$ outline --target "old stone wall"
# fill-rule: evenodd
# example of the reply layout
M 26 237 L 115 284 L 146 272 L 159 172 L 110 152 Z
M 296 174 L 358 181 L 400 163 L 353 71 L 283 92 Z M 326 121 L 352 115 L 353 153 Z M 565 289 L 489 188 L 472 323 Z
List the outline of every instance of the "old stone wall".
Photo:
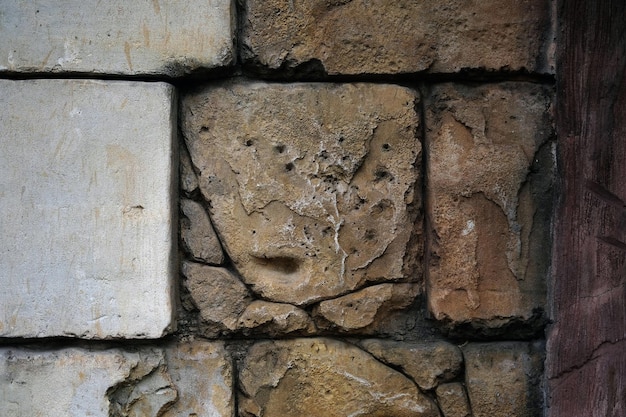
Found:
M 555 171 L 553 117 L 553 29 L 550 0 L 498 1 L 269 0 L 147 1 L 0 2 L 0 237 L 0 416 L 227 416 L 231 417 L 354 416 L 530 417 L 544 414 L 543 367 Z

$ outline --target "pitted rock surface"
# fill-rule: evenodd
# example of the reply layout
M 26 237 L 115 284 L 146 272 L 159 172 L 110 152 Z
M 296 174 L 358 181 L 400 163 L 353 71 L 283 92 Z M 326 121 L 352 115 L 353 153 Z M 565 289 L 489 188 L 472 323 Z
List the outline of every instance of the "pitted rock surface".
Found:
M 421 274 L 421 243 L 412 237 L 421 234 L 420 161 L 421 147 L 418 135 L 419 123 L 415 108 L 418 98 L 415 92 L 399 86 L 362 84 L 290 84 L 240 83 L 209 87 L 187 96 L 183 102 L 183 128 L 188 149 L 199 176 L 200 190 L 209 203 L 211 218 L 223 245 L 246 284 L 262 299 L 301 306 L 348 293 L 367 283 L 416 280 Z
M 477 87 L 443 84 L 433 88 L 428 102 L 426 115 L 429 159 L 428 174 L 429 207 L 432 229 L 429 275 L 429 304 L 435 318 L 454 323 L 479 322 L 488 327 L 502 326 L 511 320 L 527 320 L 543 309 L 545 297 L 545 278 L 549 264 L 550 244 L 549 229 L 552 199 L 551 185 L 555 163 L 549 141 L 552 136 L 550 91 L 543 86 L 526 83 L 504 83 Z

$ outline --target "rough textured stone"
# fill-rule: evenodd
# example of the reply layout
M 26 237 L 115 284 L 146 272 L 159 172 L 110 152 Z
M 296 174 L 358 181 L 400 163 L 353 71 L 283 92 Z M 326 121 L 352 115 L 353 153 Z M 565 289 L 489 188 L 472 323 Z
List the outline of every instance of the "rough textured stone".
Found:
M 546 0 L 483 0 L 475 2 L 453 0 L 427 1 L 403 0 L 391 2 L 384 0 L 316 0 L 295 2 L 287 0 L 250 0 L 245 2 L 245 15 L 242 40 L 244 62 L 265 70 L 324 71 L 329 74 L 393 74 L 425 71 L 451 73 L 464 69 L 513 70 L 522 69 L 539 72 L 553 72 L 552 58 L 548 56 L 552 38 L 550 31 L 550 2 Z
M 139 353 L 131 353 L 118 350 L 90 351 L 79 349 L 65 349 L 57 351 L 40 351 L 21 349 L 2 348 L 0 355 L 0 416 L 98 416 L 105 417 L 129 415 L 115 400 L 119 399 L 117 387 L 126 386 L 126 399 L 133 398 L 136 405 L 135 411 L 140 411 L 138 407 L 144 407 L 145 413 L 136 415 L 157 417 L 160 408 L 176 398 L 176 392 L 165 374 L 159 368 L 163 363 L 163 355 L 157 351 L 143 351 Z M 154 391 L 156 380 L 160 378 L 159 393 Z M 143 378 L 151 374 L 151 381 L 146 382 Z
M 182 199 L 180 203 L 183 216 L 181 219 L 181 237 L 184 247 L 194 260 L 209 264 L 218 265 L 222 264 L 224 260 L 224 255 L 218 238 L 215 233 L 207 212 L 200 203 L 187 199 Z
M 469 344 L 462 348 L 466 366 L 466 381 L 473 417 L 538 417 L 542 415 L 542 401 L 541 378 L 543 371 L 543 365 L 542 345 L 522 342 L 496 342 L 492 343 Z
M 361 342 L 363 348 L 383 362 L 398 368 L 409 377 L 423 390 L 430 390 L 434 388 L 441 382 L 449 381 L 458 375 L 461 371 L 463 359 L 461 352 L 457 347 L 449 343 L 441 341 L 435 342 L 408 343 L 385 340 L 372 339 Z
M 224 417 L 231 417 L 235 415 L 234 404 L 233 379 L 231 359 L 221 342 L 206 342 L 198 341 L 181 344 L 165 350 L 169 374 L 178 392 L 178 401 L 158 417 L 199 416 Z
M 412 303 L 419 291 L 419 286 L 415 284 L 380 284 L 334 299 L 323 301 L 314 308 L 314 316 L 323 319 L 321 326 L 346 332 L 362 331 L 368 328 L 376 328 L 378 323 L 392 311 L 404 309 Z
M 204 325 L 203 332 L 208 336 L 216 336 L 223 332 L 234 331 L 237 327 L 238 318 L 245 310 L 252 300 L 248 291 L 243 283 L 227 269 L 203 265 L 191 262 L 183 262 L 182 271 L 186 279 L 185 284 L 195 304 L 199 309 L 201 319 Z
M 240 416 L 310 416 L 314 417 L 377 416 L 439 416 L 438 408 L 432 400 L 422 394 L 412 382 L 401 374 L 385 366 L 363 351 L 352 345 L 329 339 L 297 339 L 287 341 L 261 342 L 251 347 L 240 374 L 240 387 L 243 392 L 240 403 Z
M 456 324 L 470 322 L 488 327 L 497 327 L 516 320 L 530 320 L 543 308 L 545 300 L 545 279 L 550 257 L 550 221 L 552 197 L 551 188 L 554 164 L 550 140 L 553 133 L 550 120 L 550 91 L 543 86 L 525 83 L 504 83 L 475 87 L 445 84 L 433 88 L 427 104 L 427 146 L 429 154 L 428 179 L 429 207 L 432 229 L 429 280 L 429 305 L 435 318 Z
M 136 2 L 83 0 L 65 0 L 53 2 L 42 0 L 24 2 L 9 1 L 0 3 L 0 38 L 4 40 L 0 45 L 0 72 L 29 72 L 52 73 L 66 72 L 137 75 L 142 74 L 160 74 L 172 76 L 179 76 L 201 68 L 213 68 L 232 64 L 235 58 L 234 45 L 233 2 L 229 0 L 192 0 L 183 2 L 145 1 Z
M 193 169 L 191 159 L 188 152 L 184 146 L 181 146 L 179 151 L 180 155 L 180 162 L 179 171 L 181 186 L 182 190 L 189 195 L 193 194 L 199 187 L 196 175 Z
M 23 337 L 75 336 L 89 338 L 154 338 L 162 336 L 172 325 L 172 280 L 176 248 L 172 238 L 175 194 L 173 190 L 173 136 L 176 130 L 173 88 L 168 84 L 109 81 L 62 80 L 2 81 L 0 85 L 0 148 L 0 235 L 2 239 L 0 250 L 0 337 Z
M 413 91 L 399 86 L 360 84 L 288 84 L 240 83 L 209 87 L 188 96 L 183 102 L 183 129 L 190 154 L 198 172 L 201 191 L 210 204 L 211 218 L 226 250 L 243 279 L 260 298 L 272 301 L 304 305 L 352 291 L 369 282 L 377 283 L 418 278 L 421 274 L 421 245 L 413 237 L 421 232 L 419 178 L 421 146 L 417 138 L 418 120 L 415 108 L 418 98 Z
M 275 303 L 258 300 L 251 303 L 240 317 L 238 323 L 238 328 L 242 330 L 244 334 L 261 334 L 272 337 L 289 334 L 310 334 L 314 333 L 316 329 L 312 320 L 305 311 L 289 304 Z
M 436 389 L 437 400 L 444 417 L 472 417 L 471 411 L 469 405 L 467 395 L 463 384 L 456 382 L 440 384 Z

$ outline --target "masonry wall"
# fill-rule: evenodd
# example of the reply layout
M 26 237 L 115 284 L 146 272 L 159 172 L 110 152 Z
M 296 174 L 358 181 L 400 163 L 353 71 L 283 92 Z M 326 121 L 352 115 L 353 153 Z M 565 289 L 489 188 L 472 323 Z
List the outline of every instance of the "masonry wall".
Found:
M 0 416 L 149 416 L 541 416 L 544 409 L 543 366 L 555 170 L 553 118 L 553 30 L 550 1 L 272 1 L 103 2 L 66 0 L 54 3 L 42 1 L 0 4 L 0 143 L 0 236 L 0 357 Z

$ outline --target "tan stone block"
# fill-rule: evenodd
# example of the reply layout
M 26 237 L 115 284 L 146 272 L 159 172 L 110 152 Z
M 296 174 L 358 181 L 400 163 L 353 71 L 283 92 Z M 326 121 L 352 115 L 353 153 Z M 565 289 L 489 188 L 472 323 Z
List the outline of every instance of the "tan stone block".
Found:
M 444 417 L 470 417 L 472 416 L 466 392 L 462 383 L 454 382 L 439 385 L 436 389 L 437 400 Z
M 416 281 L 421 275 L 421 223 L 419 119 L 415 109 L 418 98 L 414 91 L 400 86 L 364 84 L 306 84 L 227 83 L 206 88 L 185 97 L 182 108 L 183 127 L 187 145 L 199 178 L 200 188 L 210 207 L 211 220 L 242 279 L 256 295 L 265 300 L 302 306 L 348 293 L 368 284 L 394 281 Z
M 261 334 L 272 337 L 280 336 L 288 334 L 311 334 L 315 332 L 316 328 L 313 321 L 305 311 L 290 304 L 275 303 L 259 300 L 255 300 L 250 304 L 239 318 L 238 323 L 238 327 L 245 335 L 254 334 Z
M 314 307 L 313 314 L 319 320 L 318 327 L 336 330 L 343 332 L 355 332 L 369 334 L 373 330 L 380 327 L 380 322 L 393 311 L 407 308 L 413 301 L 420 291 L 418 284 L 379 284 L 334 299 L 323 301 Z
M 484 0 L 473 2 L 458 0 L 402 0 L 391 2 L 384 0 L 314 0 L 297 2 L 286 0 L 250 0 L 245 3 L 245 15 L 242 40 L 244 62 L 264 70 L 283 70 L 299 72 L 324 71 L 329 74 L 395 74 L 416 72 L 453 73 L 465 69 L 476 69 L 541 72 L 554 72 L 548 53 L 552 39 L 550 32 L 550 0 Z
M 193 301 L 199 310 L 202 324 L 202 332 L 207 336 L 213 337 L 234 331 L 237 327 L 238 318 L 245 310 L 252 300 L 246 286 L 231 272 L 224 268 L 214 267 L 191 262 L 183 262 L 182 271 L 186 278 L 185 283 Z
M 221 265 L 224 261 L 224 255 L 218 238 L 213 228 L 207 212 L 201 204 L 192 200 L 186 199 L 181 199 L 180 203 L 182 214 L 180 221 L 181 225 L 181 239 L 184 247 L 194 260 L 205 263 L 215 265 Z
M 542 399 L 541 378 L 543 371 L 543 362 L 542 347 L 536 344 L 521 342 L 501 342 L 495 343 L 470 344 L 462 348 L 466 366 L 466 381 L 473 417 L 537 417 L 542 415 Z
M 553 169 L 550 90 L 542 86 L 526 83 L 504 83 L 474 87 L 446 84 L 433 88 L 427 104 L 428 194 L 428 208 L 431 228 L 428 294 L 430 310 L 436 319 L 456 324 L 467 323 L 479 326 L 496 327 L 521 320 L 530 320 L 541 314 L 545 301 L 545 281 L 550 255 L 549 223 L 551 214 Z
M 369 339 L 360 343 L 362 347 L 384 363 L 391 365 L 400 369 L 416 383 L 422 390 L 430 390 L 434 388 L 441 382 L 449 381 L 458 375 L 461 371 L 463 359 L 459 347 L 443 341 L 414 343 L 375 339 Z
M 315 338 L 256 343 L 249 351 L 240 374 L 239 383 L 242 391 L 239 414 L 243 416 L 280 416 L 343 417 L 352 415 L 413 417 L 440 416 L 438 409 L 431 399 L 420 392 L 413 382 L 398 372 L 384 365 L 365 352 L 350 344 L 326 338 Z

